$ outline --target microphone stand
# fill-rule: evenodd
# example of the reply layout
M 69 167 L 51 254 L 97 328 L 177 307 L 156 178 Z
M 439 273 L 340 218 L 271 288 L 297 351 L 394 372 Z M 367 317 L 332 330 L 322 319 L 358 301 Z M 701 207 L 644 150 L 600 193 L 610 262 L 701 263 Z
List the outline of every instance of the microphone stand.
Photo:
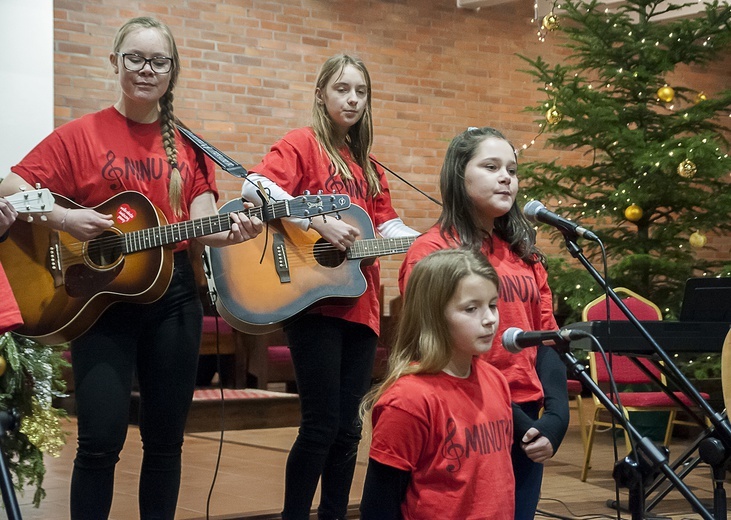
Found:
M 718 439 L 710 439 L 701 446 L 700 455 L 707 462 L 713 466 L 715 486 L 714 491 L 714 505 L 717 520 L 726 519 L 725 494 L 723 487 L 723 479 L 717 478 L 724 473 L 731 451 L 731 425 L 722 415 L 713 410 L 687 378 L 626 306 L 622 300 L 583 254 L 582 250 L 575 241 L 576 235 L 562 230 L 567 248 L 571 256 L 579 260 L 608 296 L 647 341 L 664 364 L 664 368 L 669 371 L 673 380 L 684 394 L 701 410 L 711 423 L 718 435 Z M 675 484 L 678 489 L 694 506 L 698 506 L 707 513 L 698 500 L 665 462 L 656 459 L 650 450 L 644 453 L 651 461 L 662 465 L 663 473 Z M 642 442 L 639 447 L 646 449 L 646 445 Z
M 579 379 L 614 417 L 635 441 L 636 451 L 616 463 L 613 472 L 613 476 L 618 485 L 629 489 L 629 505 L 633 520 L 643 520 L 645 511 L 644 484 L 654 479 L 658 467 L 670 481 L 674 483 L 689 502 L 695 511 L 707 520 L 713 520 L 713 517 L 702 504 L 673 471 L 667 463 L 667 450 L 658 448 L 648 437 L 643 437 L 628 420 L 622 412 L 590 376 L 586 371 L 586 367 L 579 362 L 568 349 L 559 349 L 558 353 L 562 356 L 564 363 L 574 376 Z M 638 460 L 632 460 L 633 453 Z
M 21 515 L 15 491 L 4 451 L 0 449 L 0 489 L 2 493 L 3 503 L 9 520 L 21 520 Z M 0 439 L 4 438 L 8 432 L 15 430 L 18 422 L 14 414 L 7 411 L 0 411 Z

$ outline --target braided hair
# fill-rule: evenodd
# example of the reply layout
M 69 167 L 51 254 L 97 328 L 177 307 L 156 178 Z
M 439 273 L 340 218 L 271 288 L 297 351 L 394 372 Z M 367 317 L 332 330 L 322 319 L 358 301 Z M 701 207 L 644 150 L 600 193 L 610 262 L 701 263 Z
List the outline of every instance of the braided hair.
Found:
M 171 168 L 171 175 L 168 193 L 170 205 L 175 215 L 180 218 L 182 214 L 183 181 L 178 166 L 178 153 L 176 148 L 175 125 L 176 120 L 173 109 L 174 90 L 180 71 L 180 58 L 174 38 L 171 31 L 167 25 L 151 17 L 137 17 L 129 20 L 118 30 L 114 40 L 114 53 L 119 52 L 126 37 L 132 32 L 139 29 L 150 28 L 158 30 L 168 43 L 171 50 L 172 67 L 169 73 L 170 77 L 168 88 L 159 101 L 160 111 L 160 124 L 163 147 L 167 156 L 167 160 Z

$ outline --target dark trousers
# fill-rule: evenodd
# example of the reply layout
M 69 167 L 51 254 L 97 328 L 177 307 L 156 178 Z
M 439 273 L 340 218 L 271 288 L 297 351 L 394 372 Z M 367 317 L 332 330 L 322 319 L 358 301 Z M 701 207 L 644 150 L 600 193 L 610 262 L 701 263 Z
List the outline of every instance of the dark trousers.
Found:
M 321 478 L 321 498 L 317 513 L 321 520 L 345 519 L 356 461 L 357 450 L 361 435 L 361 422 L 359 418 L 360 401 L 370 386 L 377 339 L 376 334 L 368 327 L 339 319 L 310 314 L 285 327 L 291 351 L 301 406 L 302 418 L 299 432 L 287 460 L 285 480 L 285 498 L 282 520 L 307 520 L 318 482 Z
M 151 304 L 118 303 L 111 306 L 88 332 L 73 342 L 71 348 L 78 419 L 78 443 L 71 484 L 71 516 L 73 520 L 107 518 L 111 507 L 114 483 L 114 470 L 126 437 L 133 380 L 137 374 L 140 393 L 140 431 L 143 447 L 143 457 L 139 487 L 140 518 L 145 519 L 173 519 L 177 502 L 181 471 L 181 456 L 184 427 L 194 388 L 198 353 L 202 328 L 202 308 L 195 285 L 193 271 L 185 253 L 176 253 L 175 269 L 170 287 L 161 299 Z
M 514 442 L 511 454 L 516 487 L 515 494 L 515 520 L 533 520 L 539 502 L 543 473 L 543 464 L 534 463 L 525 453 L 518 442 Z M 520 408 L 531 418 L 538 419 L 540 407 L 537 403 L 520 403 Z

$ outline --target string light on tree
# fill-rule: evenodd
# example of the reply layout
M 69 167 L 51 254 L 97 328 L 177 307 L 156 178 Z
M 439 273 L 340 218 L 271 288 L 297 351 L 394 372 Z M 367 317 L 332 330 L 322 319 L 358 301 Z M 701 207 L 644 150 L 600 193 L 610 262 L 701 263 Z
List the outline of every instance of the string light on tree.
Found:
M 707 100 L 707 95 L 702 91 L 700 92 L 698 92 L 695 98 L 695 103 L 697 104 Z

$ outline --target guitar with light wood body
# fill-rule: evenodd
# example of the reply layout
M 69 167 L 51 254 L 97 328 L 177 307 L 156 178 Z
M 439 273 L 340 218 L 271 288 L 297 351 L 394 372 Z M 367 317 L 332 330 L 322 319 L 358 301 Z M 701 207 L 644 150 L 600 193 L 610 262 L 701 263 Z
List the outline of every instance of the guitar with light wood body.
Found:
M 366 211 L 353 203 L 348 210 L 339 213 L 339 217 L 360 230 L 362 237 L 343 253 L 326 241 L 314 230 L 304 231 L 298 226 L 283 220 L 271 223 L 263 233 L 251 240 L 225 248 L 207 248 L 210 265 L 209 282 L 216 294 L 216 308 L 225 321 L 238 330 L 253 334 L 264 334 L 278 329 L 315 304 L 353 303 L 353 299 L 365 293 L 367 282 L 360 268 L 363 263 L 373 262 L 376 257 L 406 252 L 417 236 L 393 238 L 375 238 L 374 227 Z M 233 201 L 223 206 L 221 210 L 229 211 L 239 201 Z

